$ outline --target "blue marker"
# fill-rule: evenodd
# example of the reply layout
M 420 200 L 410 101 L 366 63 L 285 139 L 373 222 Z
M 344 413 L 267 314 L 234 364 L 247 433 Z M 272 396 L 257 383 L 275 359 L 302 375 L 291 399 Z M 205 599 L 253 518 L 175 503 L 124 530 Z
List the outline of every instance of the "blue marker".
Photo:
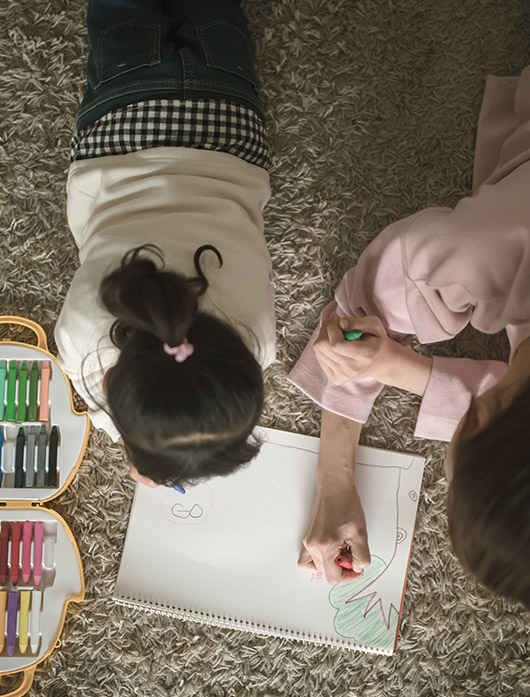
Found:
M 178 485 L 177 485 L 170 481 L 167 482 L 168 486 L 169 486 L 175 490 L 182 494 L 184 494 L 186 493 L 184 488 Z

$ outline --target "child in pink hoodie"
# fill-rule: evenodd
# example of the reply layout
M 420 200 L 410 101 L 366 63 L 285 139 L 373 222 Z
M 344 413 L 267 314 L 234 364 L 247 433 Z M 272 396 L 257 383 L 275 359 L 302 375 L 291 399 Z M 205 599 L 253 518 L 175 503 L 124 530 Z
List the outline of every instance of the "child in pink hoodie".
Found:
M 445 466 L 450 483 L 448 516 L 453 546 L 462 563 L 494 592 L 518 599 L 530 607 L 530 577 L 527 560 L 530 538 L 530 67 L 518 78 L 488 78 L 479 122 L 472 196 L 462 199 L 455 208 L 431 208 L 390 225 L 368 246 L 355 267 L 346 273 L 332 301 L 323 311 L 320 324 L 291 373 L 291 381 L 324 408 L 314 516 L 305 537 L 299 564 L 323 571 L 330 583 L 353 580 L 370 561 L 364 517 L 355 486 L 355 454 L 362 426 L 385 383 L 423 396 L 415 436 L 451 441 Z M 485 333 L 507 332 L 511 347 L 510 363 L 422 356 L 406 346 L 414 335 L 424 344 L 452 338 L 468 324 Z M 334 559 L 345 547 L 351 551 L 353 570 L 338 568 Z M 359 339 L 347 341 L 343 332 L 356 328 L 363 333 Z

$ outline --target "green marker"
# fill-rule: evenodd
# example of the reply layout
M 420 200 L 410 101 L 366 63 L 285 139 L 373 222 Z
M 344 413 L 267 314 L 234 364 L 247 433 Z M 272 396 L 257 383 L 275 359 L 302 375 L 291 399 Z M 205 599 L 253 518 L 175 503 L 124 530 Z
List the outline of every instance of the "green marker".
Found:
M 16 361 L 12 359 L 9 364 L 7 391 L 6 420 L 9 421 L 15 421 L 16 405 L 16 387 L 18 371 Z
M 361 330 L 357 329 L 354 329 L 343 332 L 344 338 L 348 341 L 356 340 L 362 337 L 363 334 Z
M 37 405 L 38 393 L 39 370 L 37 361 L 34 361 L 30 372 L 29 400 L 28 417 L 28 421 L 36 421 L 38 404 Z
M 4 404 L 5 390 L 6 368 L 6 360 L 0 360 L 0 420 L 4 419 L 5 402 Z
M 28 375 L 27 364 L 26 362 L 22 362 L 19 374 L 17 402 L 17 422 L 24 422 L 26 418 L 27 402 L 26 404 L 27 392 L 27 385 Z

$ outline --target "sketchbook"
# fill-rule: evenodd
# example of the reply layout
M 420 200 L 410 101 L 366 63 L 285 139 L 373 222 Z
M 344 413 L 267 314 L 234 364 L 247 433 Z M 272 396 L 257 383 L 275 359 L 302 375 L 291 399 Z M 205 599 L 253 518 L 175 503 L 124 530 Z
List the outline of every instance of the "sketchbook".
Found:
M 366 518 L 372 562 L 360 578 L 350 583 L 330 586 L 322 575 L 298 568 L 297 561 L 312 505 L 319 438 L 262 428 L 258 433 L 265 440 L 259 455 L 251 464 L 226 478 L 219 477 L 189 488 L 184 495 L 168 487 L 149 488 L 137 484 L 114 595 L 115 602 L 131 607 L 224 627 L 389 655 L 395 651 L 424 464 L 424 458 L 359 446 L 356 479 Z

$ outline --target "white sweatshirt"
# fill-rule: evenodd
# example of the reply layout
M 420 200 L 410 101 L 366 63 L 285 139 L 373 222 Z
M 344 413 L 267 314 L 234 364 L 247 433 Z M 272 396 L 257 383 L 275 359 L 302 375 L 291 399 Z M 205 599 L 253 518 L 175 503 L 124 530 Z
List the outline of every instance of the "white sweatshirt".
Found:
M 162 250 L 167 268 L 189 276 L 197 276 L 192 262 L 194 253 L 201 245 L 212 244 L 221 252 L 224 263 L 220 269 L 214 252 L 205 252 L 201 258 L 201 266 L 209 282 L 209 288 L 199 302 L 201 311 L 209 312 L 227 321 L 239 331 L 264 369 L 275 360 L 274 291 L 270 280 L 271 264 L 263 233 L 263 209 L 270 195 L 269 175 L 265 170 L 228 153 L 177 147 L 160 147 L 122 155 L 78 161 L 71 165 L 67 186 L 68 221 L 79 249 L 81 265 L 74 277 L 56 326 L 55 336 L 59 351 L 58 360 L 79 393 L 87 402 L 93 424 L 117 440 L 120 435 L 104 409 L 103 375 L 117 360 L 119 352 L 110 342 L 109 331 L 114 319 L 99 303 L 99 288 L 102 278 L 117 266 L 127 251 L 144 243 L 153 243 Z

